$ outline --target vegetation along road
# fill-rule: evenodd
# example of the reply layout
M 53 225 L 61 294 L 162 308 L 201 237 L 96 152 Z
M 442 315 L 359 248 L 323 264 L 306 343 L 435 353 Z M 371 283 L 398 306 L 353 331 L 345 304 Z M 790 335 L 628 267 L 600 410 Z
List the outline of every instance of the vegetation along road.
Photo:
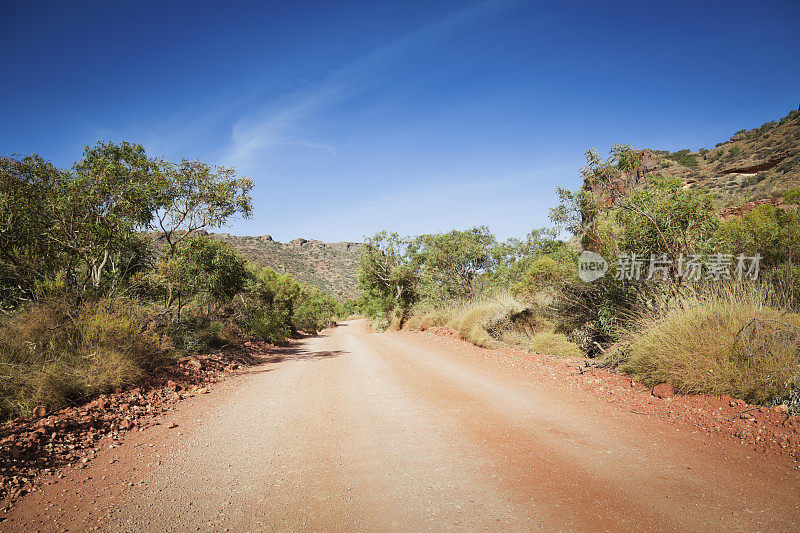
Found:
M 538 528 L 568 530 L 797 530 L 800 525 L 800 475 L 788 458 L 760 455 L 734 441 L 722 440 L 606 401 L 600 388 L 570 388 L 551 368 L 568 364 L 557 358 L 533 371 L 500 350 L 485 350 L 453 338 L 418 332 L 372 333 L 365 320 L 355 320 L 286 347 L 278 357 L 218 386 L 212 394 L 193 397 L 156 427 L 131 434 L 120 447 L 104 450 L 87 468 L 27 496 L 0 525 L 0 529 L 105 529 L 125 531 L 212 530 L 529 530 Z

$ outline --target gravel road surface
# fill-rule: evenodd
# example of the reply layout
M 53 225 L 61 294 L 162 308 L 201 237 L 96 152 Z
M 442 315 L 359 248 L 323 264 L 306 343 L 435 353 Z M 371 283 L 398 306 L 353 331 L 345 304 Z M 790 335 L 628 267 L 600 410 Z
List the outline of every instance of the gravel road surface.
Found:
M 505 530 L 800 530 L 800 475 L 788 458 L 761 459 L 739 446 L 678 428 L 666 421 L 614 408 L 589 392 L 567 389 L 558 381 L 496 363 L 486 353 L 459 341 L 401 333 L 372 334 L 364 320 L 348 322 L 286 349 L 274 362 L 256 367 L 183 404 L 154 428 L 130 434 L 121 446 L 102 451 L 86 468 L 63 479 L 57 477 L 23 499 L 0 526 L 0 530 L 48 530 L 173 531 L 336 530 L 340 531 Z

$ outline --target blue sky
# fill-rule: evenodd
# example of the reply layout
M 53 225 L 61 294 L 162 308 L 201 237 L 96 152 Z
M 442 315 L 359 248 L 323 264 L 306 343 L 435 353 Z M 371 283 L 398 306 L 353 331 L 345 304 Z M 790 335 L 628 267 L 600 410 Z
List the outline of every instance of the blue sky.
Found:
M 800 1 L 654 2 L 545 2 L 510 0 L 471 2 L 406 0 L 402 2 L 15 2 L 0 2 L 0 153 L 39 154 L 65 168 L 78 158 L 83 147 L 100 139 L 143 143 L 149 153 L 175 160 L 186 157 L 232 166 L 255 181 L 253 219 L 236 221 L 224 231 L 239 234 L 270 234 L 283 242 L 299 236 L 329 241 L 358 240 L 383 228 L 413 234 L 486 224 L 504 239 L 546 224 L 556 185 L 576 187 L 585 149 L 593 146 L 605 153 L 615 141 L 671 150 L 712 146 L 737 131 L 780 117 L 800 103 Z

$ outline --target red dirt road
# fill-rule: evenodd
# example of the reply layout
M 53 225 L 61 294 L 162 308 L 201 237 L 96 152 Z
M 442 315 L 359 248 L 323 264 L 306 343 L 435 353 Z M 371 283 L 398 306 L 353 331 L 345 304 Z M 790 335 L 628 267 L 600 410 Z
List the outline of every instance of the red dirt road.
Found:
M 800 473 L 791 457 L 754 453 L 753 448 L 631 409 L 591 388 L 569 386 L 543 363 L 537 373 L 496 353 L 430 334 L 370 333 L 365 321 L 353 321 L 297 345 L 280 359 L 219 385 L 211 394 L 191 398 L 154 428 L 130 434 L 119 447 L 105 450 L 81 470 L 63 479 L 53 477 L 37 491 L 23 498 L 0 525 L 0 530 L 85 530 L 95 528 L 114 531 L 253 530 L 608 530 L 800 530 Z

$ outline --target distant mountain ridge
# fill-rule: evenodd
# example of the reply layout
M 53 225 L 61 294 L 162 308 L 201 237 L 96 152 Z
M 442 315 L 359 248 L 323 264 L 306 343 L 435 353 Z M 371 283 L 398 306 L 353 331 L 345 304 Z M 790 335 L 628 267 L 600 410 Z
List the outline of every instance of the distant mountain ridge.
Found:
M 339 298 L 353 298 L 358 296 L 358 273 L 363 244 L 351 242 L 326 243 L 321 241 L 298 238 L 286 243 L 277 242 L 269 235 L 255 236 L 238 236 L 225 233 L 209 233 L 209 236 L 229 243 L 243 256 L 254 263 L 271 268 L 281 273 L 288 274 L 297 280 L 305 282 L 332 294 Z

